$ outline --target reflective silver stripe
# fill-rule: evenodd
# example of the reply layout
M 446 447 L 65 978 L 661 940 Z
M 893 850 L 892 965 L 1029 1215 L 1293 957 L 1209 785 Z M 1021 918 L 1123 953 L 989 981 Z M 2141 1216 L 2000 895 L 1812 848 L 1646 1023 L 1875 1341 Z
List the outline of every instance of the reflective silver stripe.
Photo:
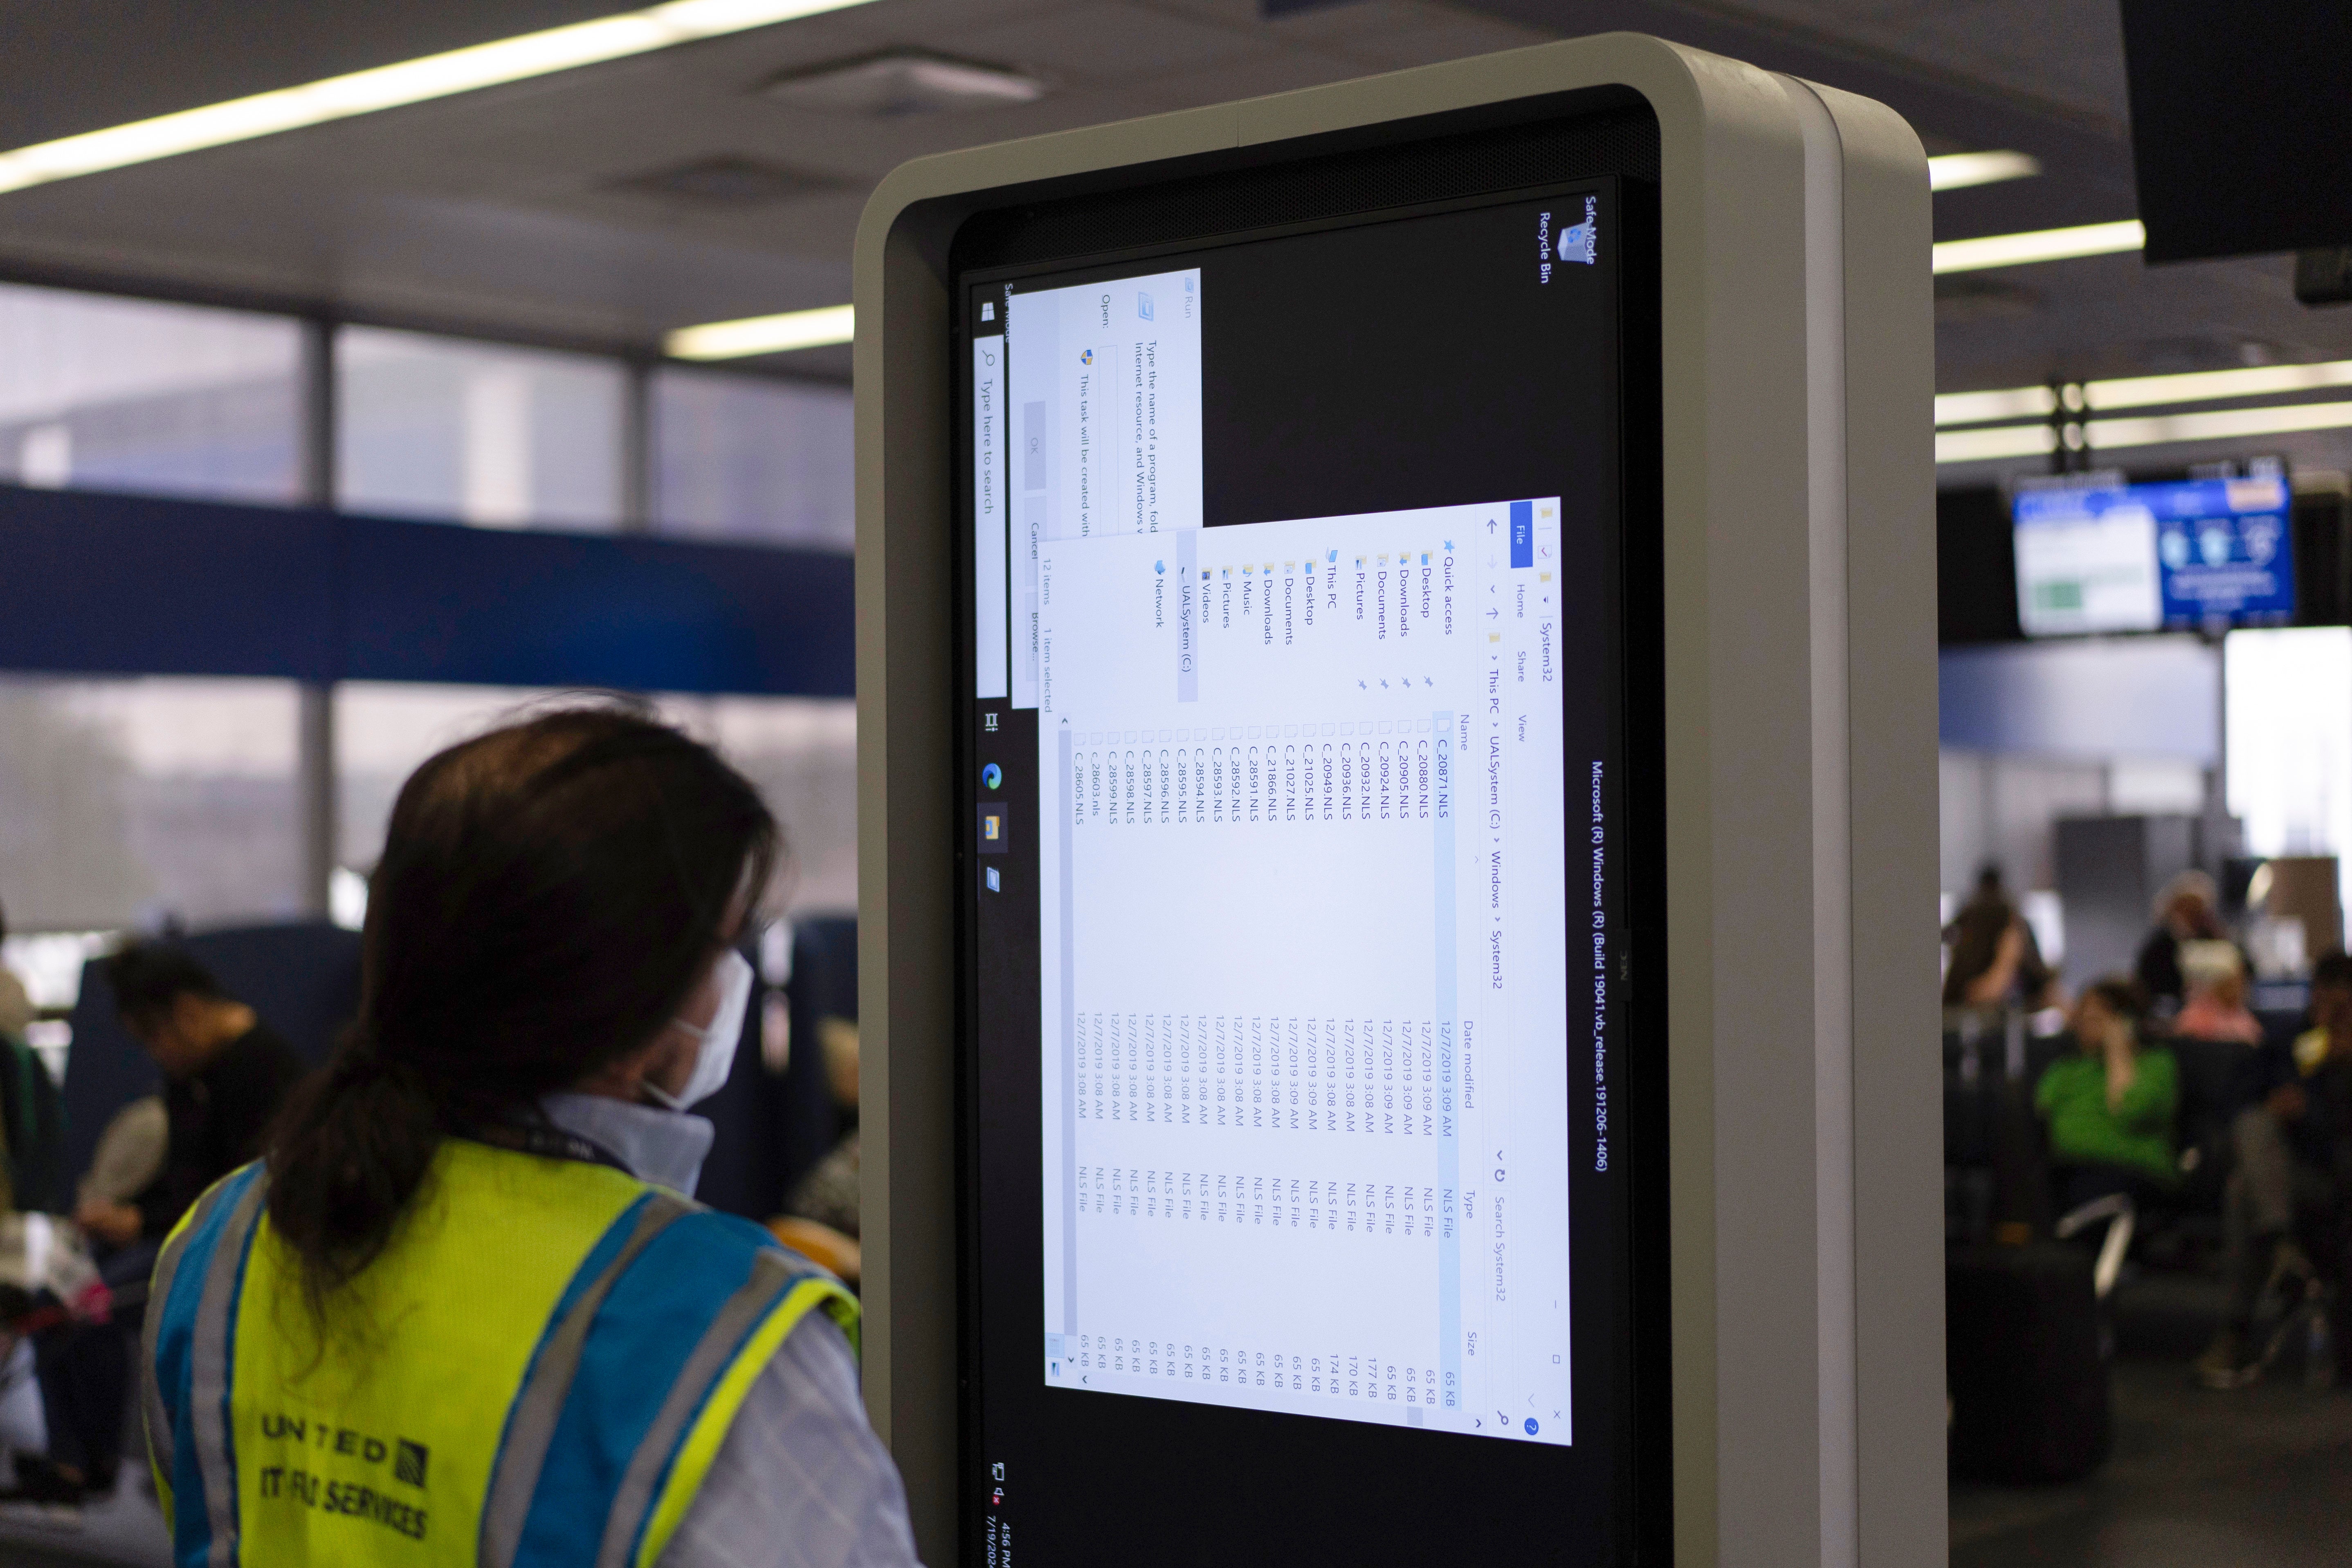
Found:
M 499 1457 L 483 1512 L 478 1553 L 480 1568 L 511 1568 L 546 1457 L 595 1315 L 617 1279 L 662 1230 L 692 1210 L 691 1205 L 658 1193 L 641 1210 L 631 1237 L 551 1334 L 528 1374 Z
M 191 1347 L 191 1419 L 210 1526 L 209 1562 L 213 1568 L 230 1568 L 238 1559 L 236 1488 L 226 1409 L 234 1350 L 230 1321 L 243 1264 L 268 1191 L 265 1178 L 255 1177 L 216 1241 L 205 1280 Z
M 722 1308 L 693 1351 L 636 1449 L 616 1490 L 596 1561 L 596 1568 L 626 1568 L 664 1469 L 684 1429 L 747 1335 L 776 1303 L 793 1277 L 793 1268 L 782 1253 L 767 1249 L 757 1254 L 751 1275 Z
M 163 1403 L 155 1371 L 163 1319 L 179 1266 L 190 1239 L 201 1230 L 222 1198 L 225 1187 L 217 1184 L 203 1194 L 192 1213 L 161 1251 L 152 1275 L 141 1334 L 141 1386 L 142 1411 L 152 1461 L 168 1481 L 173 1468 L 173 1436 L 169 1415 Z

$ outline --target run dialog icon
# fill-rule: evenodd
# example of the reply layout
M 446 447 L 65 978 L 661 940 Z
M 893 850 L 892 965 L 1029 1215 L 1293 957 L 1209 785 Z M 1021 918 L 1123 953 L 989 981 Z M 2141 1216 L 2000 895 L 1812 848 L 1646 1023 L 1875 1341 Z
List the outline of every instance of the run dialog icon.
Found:
M 1139 318 L 1145 321 L 1154 321 L 1154 302 L 1151 295 L 1147 292 L 1139 292 Z

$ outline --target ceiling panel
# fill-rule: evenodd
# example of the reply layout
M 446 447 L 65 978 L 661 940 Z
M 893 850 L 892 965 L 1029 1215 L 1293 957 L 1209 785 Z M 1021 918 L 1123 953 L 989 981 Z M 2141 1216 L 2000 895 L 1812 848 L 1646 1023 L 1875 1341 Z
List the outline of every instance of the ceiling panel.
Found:
M 2116 0 L 1361 0 L 1263 18 L 1257 0 L 881 0 L 817 17 L 560 76 L 0 197 L 0 275 L 211 290 L 394 319 L 647 350 L 676 325 L 837 302 L 849 293 L 849 248 L 866 191 L 903 160 L 937 151 L 1300 87 L 1613 27 L 1652 31 L 1882 99 L 1907 116 L 1934 150 L 2014 146 L 2043 160 L 2044 176 L 1937 197 L 1939 238 L 2101 221 L 2135 212 Z M 0 48 L 19 68 L 0 108 L 2 147 L 625 8 L 608 0 L 406 0 L 399 6 L 320 6 L 299 0 L 0 0 Z M 2155 269 L 2114 258 L 1948 279 L 1938 314 L 1939 381 L 1948 389 L 2275 358 L 2352 356 L 2352 312 L 2307 311 L 2292 301 L 2280 259 Z M 807 112 L 761 94 L 777 75 L 908 47 L 1017 68 L 1052 84 L 1039 103 L 982 112 L 882 119 Z M 715 156 L 757 160 L 832 184 L 795 199 L 723 205 L 665 201 L 617 183 Z M 775 358 L 794 373 L 846 375 L 846 349 Z

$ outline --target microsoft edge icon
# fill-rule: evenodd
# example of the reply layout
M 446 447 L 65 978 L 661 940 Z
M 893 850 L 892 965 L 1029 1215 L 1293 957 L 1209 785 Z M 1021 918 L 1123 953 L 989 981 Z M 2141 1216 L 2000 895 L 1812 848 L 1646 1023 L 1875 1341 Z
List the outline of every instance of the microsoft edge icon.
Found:
M 992 790 L 998 788 L 1002 782 L 1003 774 L 999 764 L 992 763 L 983 767 L 982 777 L 985 786 Z

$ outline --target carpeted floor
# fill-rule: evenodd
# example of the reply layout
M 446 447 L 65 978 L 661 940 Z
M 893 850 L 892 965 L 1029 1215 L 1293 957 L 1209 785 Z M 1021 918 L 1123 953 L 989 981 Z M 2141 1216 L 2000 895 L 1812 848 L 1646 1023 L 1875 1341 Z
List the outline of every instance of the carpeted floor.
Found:
M 2009 1489 L 1954 1484 L 1951 1510 L 1951 1568 L 2315 1568 L 2352 1563 L 2352 1394 L 2309 1390 L 2291 1375 L 2227 1394 L 2199 1388 L 2179 1361 L 2118 1363 L 2114 1381 L 2116 1447 L 2108 1463 L 2083 1483 L 2043 1489 Z

